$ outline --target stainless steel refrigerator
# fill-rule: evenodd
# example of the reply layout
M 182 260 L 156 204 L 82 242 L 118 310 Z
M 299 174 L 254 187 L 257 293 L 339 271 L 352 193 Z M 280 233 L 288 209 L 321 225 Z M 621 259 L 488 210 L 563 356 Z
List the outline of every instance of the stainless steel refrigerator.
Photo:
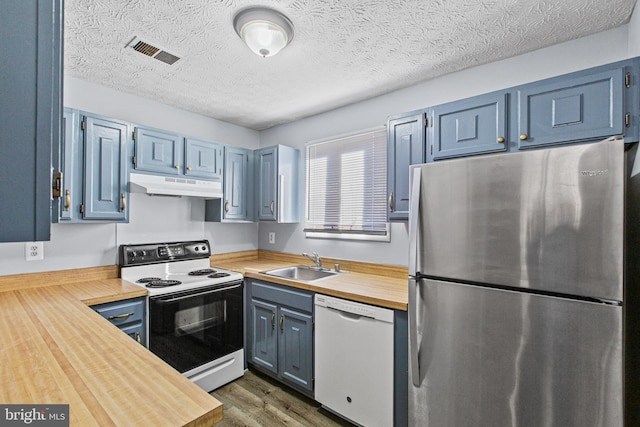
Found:
M 471 157 L 411 167 L 409 293 L 409 425 L 422 427 L 501 426 L 613 427 L 640 423 L 638 384 L 638 309 L 640 249 L 638 234 L 640 195 L 635 160 L 638 144 L 625 144 L 621 139 L 611 138 L 602 142 L 515 153 Z

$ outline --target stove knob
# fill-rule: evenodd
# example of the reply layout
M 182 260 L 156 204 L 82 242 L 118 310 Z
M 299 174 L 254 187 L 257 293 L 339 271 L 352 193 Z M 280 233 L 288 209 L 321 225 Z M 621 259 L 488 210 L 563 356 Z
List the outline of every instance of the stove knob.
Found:
M 140 253 L 141 256 L 146 256 L 147 254 L 148 253 L 144 250 L 143 249 Z
M 204 244 L 202 247 L 202 250 L 206 252 L 207 250 L 206 246 Z
M 199 247 L 196 246 L 195 249 L 196 252 L 199 251 Z

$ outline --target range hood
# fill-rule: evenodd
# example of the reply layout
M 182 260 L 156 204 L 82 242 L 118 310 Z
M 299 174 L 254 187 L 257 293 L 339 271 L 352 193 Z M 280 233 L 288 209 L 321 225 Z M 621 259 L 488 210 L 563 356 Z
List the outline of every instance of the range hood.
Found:
M 198 197 L 208 199 L 219 199 L 223 197 L 221 182 L 199 180 L 183 177 L 172 177 L 134 173 L 130 173 L 130 191 L 152 195 L 183 196 Z

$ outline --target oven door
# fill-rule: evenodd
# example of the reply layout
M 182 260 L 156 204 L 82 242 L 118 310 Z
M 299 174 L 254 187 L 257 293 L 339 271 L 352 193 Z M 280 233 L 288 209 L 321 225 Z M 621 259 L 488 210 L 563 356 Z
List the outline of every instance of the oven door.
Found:
M 183 373 L 220 357 L 241 349 L 243 345 L 243 282 L 239 281 L 208 287 L 201 287 L 193 290 L 161 295 L 149 298 L 149 349 L 158 356 L 177 370 Z

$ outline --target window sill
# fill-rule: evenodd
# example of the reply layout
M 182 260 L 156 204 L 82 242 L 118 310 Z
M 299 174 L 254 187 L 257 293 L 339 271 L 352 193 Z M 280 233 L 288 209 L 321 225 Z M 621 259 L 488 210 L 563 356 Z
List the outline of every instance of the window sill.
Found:
M 364 234 L 340 233 L 327 232 L 307 231 L 304 233 L 306 238 L 326 239 L 345 240 L 367 241 L 382 242 L 390 242 L 390 226 L 387 222 L 386 229 L 386 234 L 382 235 Z

